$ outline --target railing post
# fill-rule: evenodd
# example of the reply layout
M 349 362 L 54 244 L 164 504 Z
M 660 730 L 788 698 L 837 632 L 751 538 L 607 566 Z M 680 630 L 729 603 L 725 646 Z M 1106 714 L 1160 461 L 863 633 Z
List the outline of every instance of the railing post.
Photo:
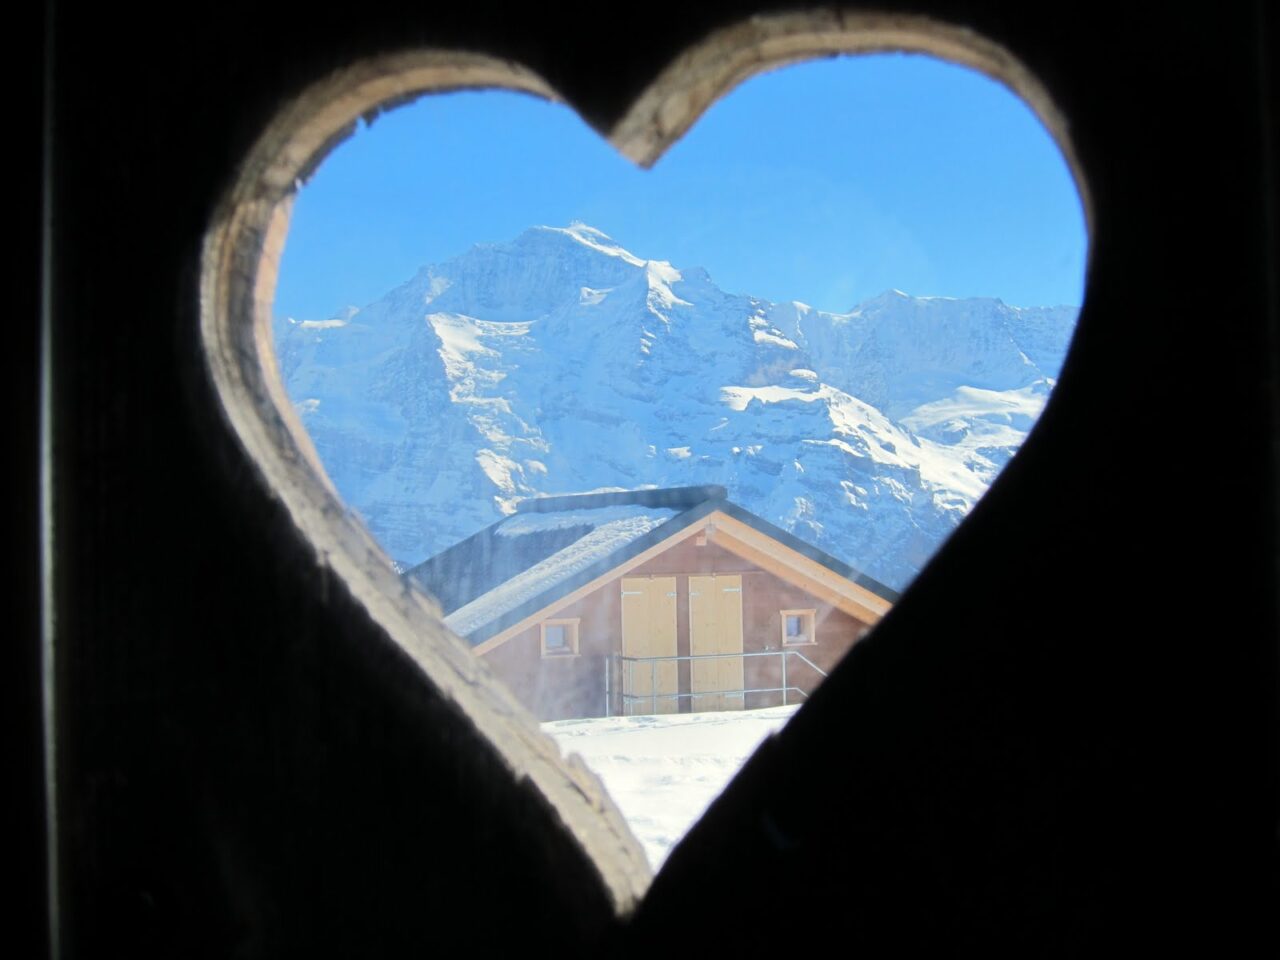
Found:
M 781 657 L 781 670 L 783 706 L 788 706 L 788 688 L 787 655 L 788 651 L 784 650 L 780 651 Z
M 656 715 L 656 672 L 657 658 L 651 659 L 651 713 Z
M 611 671 L 611 654 L 606 654 L 604 658 L 604 714 L 605 718 L 609 718 L 611 714 L 610 679 Z

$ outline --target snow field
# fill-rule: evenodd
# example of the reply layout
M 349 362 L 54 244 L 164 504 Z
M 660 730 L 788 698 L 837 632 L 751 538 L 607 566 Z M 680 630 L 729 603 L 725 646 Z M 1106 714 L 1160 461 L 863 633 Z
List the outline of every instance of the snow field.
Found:
M 794 706 L 741 711 L 567 720 L 544 723 L 541 728 L 558 742 L 563 754 L 578 754 L 603 782 L 641 844 L 655 871 L 763 740 L 782 728 L 798 708 Z

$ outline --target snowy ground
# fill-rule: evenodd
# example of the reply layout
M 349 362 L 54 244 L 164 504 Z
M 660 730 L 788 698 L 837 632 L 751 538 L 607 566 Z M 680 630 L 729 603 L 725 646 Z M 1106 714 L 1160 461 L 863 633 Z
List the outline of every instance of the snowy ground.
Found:
M 642 845 L 655 870 L 762 741 L 785 724 L 798 707 L 792 706 L 746 711 L 568 720 L 546 723 L 542 728 L 558 742 L 563 753 L 579 754 L 600 777 Z

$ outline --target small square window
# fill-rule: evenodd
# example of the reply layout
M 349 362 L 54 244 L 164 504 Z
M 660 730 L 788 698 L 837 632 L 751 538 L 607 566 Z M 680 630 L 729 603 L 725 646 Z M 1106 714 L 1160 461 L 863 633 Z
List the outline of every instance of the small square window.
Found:
M 573 656 L 578 654 L 578 619 L 563 619 L 543 622 L 541 626 L 541 649 L 543 657 Z
M 782 643 L 791 645 L 816 643 L 815 626 L 815 610 L 781 610 L 782 626 Z

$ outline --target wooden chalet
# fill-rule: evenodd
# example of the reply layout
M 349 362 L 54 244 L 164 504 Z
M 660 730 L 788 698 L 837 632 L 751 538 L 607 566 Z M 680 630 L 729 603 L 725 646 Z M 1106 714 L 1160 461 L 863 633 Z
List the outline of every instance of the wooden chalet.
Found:
M 728 500 L 723 486 L 702 486 L 534 498 L 519 503 L 516 512 L 405 573 L 442 602 L 446 623 L 475 648 L 540 719 L 743 709 L 799 702 L 898 599 L 892 590 Z

